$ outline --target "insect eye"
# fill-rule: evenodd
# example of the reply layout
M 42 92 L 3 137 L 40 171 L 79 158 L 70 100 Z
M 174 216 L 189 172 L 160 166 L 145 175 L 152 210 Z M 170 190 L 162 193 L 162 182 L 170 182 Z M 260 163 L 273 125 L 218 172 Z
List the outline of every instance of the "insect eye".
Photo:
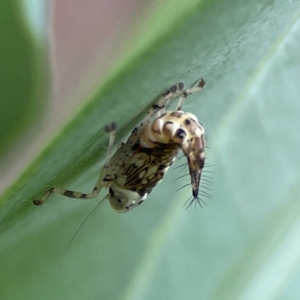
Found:
M 123 202 L 119 199 L 117 199 L 118 204 L 119 203 L 121 203 Z
M 191 123 L 189 119 L 186 119 L 185 121 L 185 125 L 190 125 L 190 123 Z

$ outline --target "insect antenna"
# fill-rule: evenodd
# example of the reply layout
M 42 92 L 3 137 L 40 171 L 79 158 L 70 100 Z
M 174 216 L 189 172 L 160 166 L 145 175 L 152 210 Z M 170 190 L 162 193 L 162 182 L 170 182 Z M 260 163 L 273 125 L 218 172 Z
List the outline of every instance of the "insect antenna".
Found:
M 81 224 L 77 229 L 73 235 L 64 252 L 63 255 L 66 254 L 66 253 L 69 249 L 77 235 L 81 229 L 91 216 L 105 199 L 107 199 L 107 194 L 92 210 L 87 216 Z

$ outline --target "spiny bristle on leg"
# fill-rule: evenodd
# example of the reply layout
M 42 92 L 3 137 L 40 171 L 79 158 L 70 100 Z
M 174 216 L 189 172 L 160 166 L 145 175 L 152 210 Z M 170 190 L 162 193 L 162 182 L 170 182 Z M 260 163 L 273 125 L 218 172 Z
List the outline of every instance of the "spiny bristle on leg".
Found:
M 187 206 L 186 207 L 186 209 L 187 209 L 193 205 L 194 202 L 195 206 L 195 210 L 197 206 L 197 204 L 202 208 L 203 208 L 202 203 L 205 205 L 207 205 L 206 202 L 199 197 L 198 196 L 196 197 L 191 196 L 184 204 L 183 207 Z
M 176 181 L 181 178 L 188 176 L 190 176 L 190 174 L 189 173 L 182 175 L 172 181 Z
M 178 191 L 186 187 L 192 185 L 189 183 L 187 184 L 186 184 L 181 187 L 175 190 Z
M 200 193 L 199 192 L 200 195 L 209 199 L 213 199 L 213 196 L 212 196 L 204 191 L 202 189 Z
M 174 167 L 174 171 L 175 170 L 182 167 L 184 168 L 188 166 L 188 163 L 186 162 L 178 166 Z

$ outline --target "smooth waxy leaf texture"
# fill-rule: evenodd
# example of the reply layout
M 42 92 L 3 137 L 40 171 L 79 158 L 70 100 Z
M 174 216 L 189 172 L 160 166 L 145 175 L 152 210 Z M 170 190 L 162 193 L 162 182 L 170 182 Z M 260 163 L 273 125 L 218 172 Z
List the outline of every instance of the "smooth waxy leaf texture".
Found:
M 44 149 L 17 180 L 2 194 L 1 229 L 1 291 L 3 299 L 83 299 L 245 299 L 296 299 L 299 294 L 299 211 L 299 160 L 300 140 L 297 133 L 300 110 L 299 94 L 300 54 L 299 1 L 205 1 L 177 14 L 163 35 L 150 33 L 152 43 L 133 46 L 136 56 L 121 62 L 109 76 L 105 84 L 93 92 L 81 110 L 68 121 L 64 128 Z M 95 212 L 81 230 L 67 252 L 63 254 L 75 231 L 99 200 L 87 202 L 70 200 L 54 195 L 42 208 L 32 207 L 31 200 L 42 195 L 43 191 L 54 184 L 82 191 L 90 191 L 98 175 L 107 139 L 101 128 L 112 120 L 117 120 L 120 129 L 118 138 L 122 139 L 132 128 L 156 95 L 172 83 L 183 81 L 188 85 L 202 76 L 208 82 L 203 92 L 188 99 L 183 108 L 196 114 L 206 129 L 208 140 L 207 161 L 215 166 L 204 169 L 214 182 L 212 187 L 203 181 L 203 189 L 210 188 L 213 200 L 206 199 L 208 205 L 203 209 L 180 209 L 191 194 L 189 187 L 176 192 L 177 188 L 186 184 L 186 178 L 173 181 L 187 171 L 175 166 L 142 206 L 127 214 L 117 215 L 106 203 Z M 177 165 L 184 163 L 183 157 Z

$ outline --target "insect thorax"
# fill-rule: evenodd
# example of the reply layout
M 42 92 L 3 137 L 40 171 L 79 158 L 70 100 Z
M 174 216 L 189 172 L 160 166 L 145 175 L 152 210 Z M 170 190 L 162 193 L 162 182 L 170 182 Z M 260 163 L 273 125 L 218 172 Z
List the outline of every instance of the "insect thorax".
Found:
M 121 146 L 111 159 L 108 170 L 107 176 L 114 178 L 110 190 L 110 201 L 113 207 L 119 212 L 128 210 L 135 207 L 143 202 L 143 201 L 156 185 L 161 182 L 165 174 L 173 162 L 179 150 L 182 149 L 188 160 L 193 190 L 198 192 L 200 176 L 201 171 L 204 165 L 204 129 L 198 122 L 197 118 L 193 114 L 180 111 L 169 111 L 158 117 L 149 123 L 143 131 L 139 133 L 139 127 L 135 128 L 125 144 Z M 119 203 L 112 203 L 115 199 Z

